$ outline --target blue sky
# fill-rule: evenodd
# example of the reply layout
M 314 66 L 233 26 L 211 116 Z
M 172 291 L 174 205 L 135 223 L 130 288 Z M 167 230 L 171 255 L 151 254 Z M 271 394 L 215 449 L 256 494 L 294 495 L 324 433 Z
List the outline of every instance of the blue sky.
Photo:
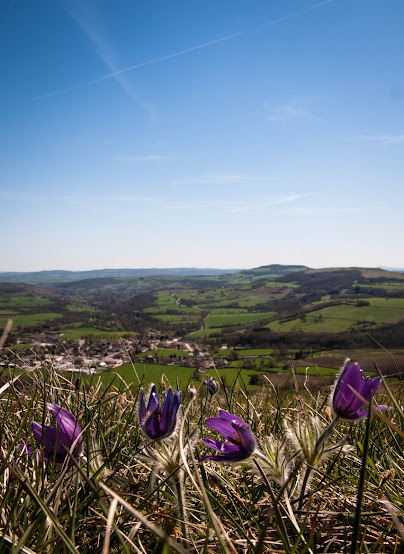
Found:
M 275 263 L 308 265 L 312 267 L 351 266 L 403 266 L 404 216 L 403 186 L 404 168 L 404 2 L 400 0 L 282 0 L 113 0 L 2 0 L 0 10 L 1 79 L 0 84 L 0 198 L 1 214 L 0 271 L 72 270 L 121 267 L 201 267 L 246 268 Z

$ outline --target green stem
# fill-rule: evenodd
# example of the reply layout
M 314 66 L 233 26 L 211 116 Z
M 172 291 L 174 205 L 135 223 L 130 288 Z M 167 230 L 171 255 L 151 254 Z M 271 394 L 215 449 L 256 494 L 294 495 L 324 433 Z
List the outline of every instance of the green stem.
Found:
M 186 504 L 185 493 L 185 487 L 184 472 L 180 467 L 177 472 L 173 475 L 171 480 L 174 486 L 176 499 L 177 499 L 177 510 L 181 525 L 181 529 L 184 539 L 187 540 L 188 538 L 188 521 Z
M 357 545 L 360 527 L 361 512 L 366 471 L 368 451 L 369 447 L 370 426 L 371 414 L 372 396 L 369 401 L 369 409 L 364 440 L 363 449 L 362 462 L 360 476 L 358 485 L 357 500 L 355 515 L 355 519 L 353 527 L 353 531 L 350 554 L 355 554 Z
M 319 452 L 324 444 L 327 440 L 331 434 L 339 419 L 339 416 L 335 416 L 334 418 L 327 428 L 323 432 L 318 439 L 315 446 L 313 459 L 316 459 Z M 306 469 L 301 488 L 299 502 L 299 509 L 301 509 L 303 502 L 307 486 L 313 467 L 310 463 L 306 463 Z

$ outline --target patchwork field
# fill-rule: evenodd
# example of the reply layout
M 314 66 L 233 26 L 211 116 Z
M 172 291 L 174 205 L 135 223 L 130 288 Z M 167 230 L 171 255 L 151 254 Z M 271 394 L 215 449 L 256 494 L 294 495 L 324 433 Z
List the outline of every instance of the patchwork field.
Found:
M 234 326 L 270 318 L 274 316 L 277 312 L 265 312 L 263 313 L 253 313 L 233 314 L 223 315 L 225 314 L 209 315 L 205 320 L 205 326 L 208 328 L 219 328 L 229 326 Z
M 17 327 L 33 326 L 41 324 L 45 322 L 52 321 L 62 317 L 61 314 L 49 312 L 33 314 L 26 314 L 26 315 L 11 313 L 13 312 L 5 313 L 3 312 L 0 316 L 0 327 L 4 326 L 8 319 L 12 319 L 13 325 L 12 332 L 15 332 Z
M 8 294 L 0 295 L 0 309 L 6 308 L 9 309 L 29 309 L 36 308 L 48 305 L 52 303 L 49 299 L 30 296 L 31 297 L 21 296 L 13 296 Z
M 343 304 L 335 306 L 331 306 L 308 313 L 301 317 L 287 321 L 275 321 L 270 323 L 266 327 L 274 331 L 281 332 L 302 331 L 309 332 L 336 333 L 349 330 L 353 326 L 363 326 L 367 328 L 380 324 L 396 323 L 404 318 L 404 299 L 400 298 L 364 298 L 362 302 L 368 302 L 369 306 L 359 306 L 348 304 Z

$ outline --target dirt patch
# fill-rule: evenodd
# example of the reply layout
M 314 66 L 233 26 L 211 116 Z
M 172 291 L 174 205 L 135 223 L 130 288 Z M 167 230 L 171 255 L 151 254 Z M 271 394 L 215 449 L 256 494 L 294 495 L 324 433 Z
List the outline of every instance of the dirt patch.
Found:
M 390 358 L 379 358 L 376 362 L 382 374 L 387 376 L 396 375 L 396 374 L 401 375 L 404 379 L 404 358 L 399 358 L 394 361 Z M 363 371 L 377 371 L 375 365 L 375 361 L 370 359 L 360 361 L 360 366 Z

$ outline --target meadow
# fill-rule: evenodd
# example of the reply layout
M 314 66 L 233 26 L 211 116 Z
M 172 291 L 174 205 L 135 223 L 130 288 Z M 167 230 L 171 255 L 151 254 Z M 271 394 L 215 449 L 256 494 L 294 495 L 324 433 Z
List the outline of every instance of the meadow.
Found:
M 298 318 L 287 321 L 276 320 L 268 324 L 267 327 L 274 331 L 283 332 L 302 330 L 308 332 L 337 333 L 349 330 L 354 325 L 362 325 L 370 327 L 382 324 L 395 323 L 404 318 L 404 298 L 363 298 L 361 302 L 368 302 L 367 306 L 360 306 L 350 303 L 327 307 L 310 312 Z
M 27 285 L 15 293 L 0 293 L 0 319 L 14 318 L 10 351 L 22 351 L 35 341 L 60 335 L 60 340 L 115 341 L 129 334 L 137 337 L 132 362 L 97 374 L 59 373 L 50 361 L 44 366 L 0 367 L 0 552 L 36 554 L 81 553 L 253 553 L 294 554 L 347 553 L 404 553 L 403 499 L 404 443 L 403 349 L 399 346 L 388 350 L 370 338 L 365 349 L 356 347 L 357 332 L 347 334 L 344 343 L 333 338 L 352 329 L 388 329 L 399 337 L 404 310 L 403 278 L 378 270 L 315 270 L 277 273 L 270 267 L 217 277 L 192 278 L 110 279 L 97 285 L 85 282 L 41 292 L 37 298 Z M 346 387 L 338 402 L 350 394 L 354 412 L 342 413 L 332 387 L 345 357 L 358 361 L 369 379 L 378 379 L 376 362 L 385 376 L 375 395 L 360 400 Z M 192 356 L 184 349 L 151 349 L 151 336 L 173 339 L 184 324 L 188 324 L 182 338 L 193 350 Z M 329 333 L 331 348 L 298 343 L 311 332 L 310 338 Z M 350 378 L 365 395 L 375 381 Z M 203 369 L 204 356 L 196 355 L 199 348 L 215 366 Z M 198 390 L 191 399 L 189 389 L 193 383 Z M 183 366 L 167 364 L 175 356 Z M 391 409 L 379 411 L 376 404 L 388 405 Z M 144 362 L 148 356 L 165 364 Z M 147 408 L 142 403 L 142 387 L 146 396 Z M 244 335 L 252 336 L 251 343 L 242 341 Z M 214 379 L 219 392 L 208 384 Z M 154 396 L 147 395 L 154 382 Z
M 192 400 L 187 391 L 188 379 L 178 381 L 167 366 L 162 380 L 152 367 L 142 373 L 122 367 L 117 373 L 120 377 L 107 383 L 102 376 L 93 376 L 88 384 L 75 375 L 68 379 L 54 371 L 28 370 L 18 376 L 3 374 L 0 389 L 1 444 L 0 455 L 0 548 L 1 552 L 52 553 L 228 553 L 399 553 L 404 551 L 403 511 L 404 423 L 402 383 L 379 390 L 371 405 L 388 404 L 392 409 L 382 412 L 375 410 L 360 421 L 338 419 L 330 408 L 330 388 L 324 387 L 313 393 L 299 381 L 285 389 L 272 383 L 247 392 L 240 376 L 226 389 L 221 381 L 218 393 L 212 394 L 202 383 Z M 157 430 L 137 418 L 142 405 L 139 377 L 147 391 L 146 375 L 155 380 L 161 403 L 163 390 L 171 401 L 170 416 L 159 414 Z M 225 423 L 216 424 L 220 409 L 229 412 L 236 439 L 233 444 Z M 182 390 L 182 401 L 178 413 L 167 386 Z M 223 439 L 220 430 L 231 447 L 216 453 L 208 447 Z M 51 432 L 52 441 L 40 438 Z

